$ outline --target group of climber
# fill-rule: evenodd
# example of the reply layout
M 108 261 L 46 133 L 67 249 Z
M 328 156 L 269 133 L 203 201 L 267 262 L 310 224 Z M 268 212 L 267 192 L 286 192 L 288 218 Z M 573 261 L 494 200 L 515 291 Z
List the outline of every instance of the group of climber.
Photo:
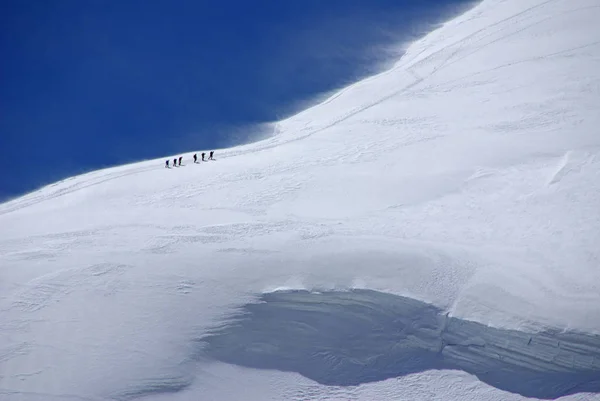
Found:
M 203 161 L 214 160 L 213 155 L 214 157 L 214 151 L 210 151 L 209 154 L 208 158 L 206 158 L 206 154 L 205 152 L 201 153 L 201 161 Z M 180 158 L 174 158 L 173 161 L 173 167 L 181 166 L 183 156 L 178 157 Z M 165 168 L 170 168 L 170 161 L 168 158 L 165 163 Z M 193 157 L 194 163 L 198 163 L 198 159 L 197 154 L 194 154 Z

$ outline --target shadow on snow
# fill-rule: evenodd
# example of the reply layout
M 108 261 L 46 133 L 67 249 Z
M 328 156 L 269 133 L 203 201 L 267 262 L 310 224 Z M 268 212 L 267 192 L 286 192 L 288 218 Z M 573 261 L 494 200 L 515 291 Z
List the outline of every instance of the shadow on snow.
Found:
M 532 334 L 513 330 L 502 330 L 448 316 L 436 307 L 412 299 L 369 290 L 353 290 L 346 292 L 335 291 L 318 293 L 303 291 L 277 292 L 262 295 L 259 302 L 244 305 L 231 320 L 201 339 L 204 355 L 228 363 L 254 368 L 295 372 L 324 385 L 349 386 L 378 381 L 432 369 L 458 369 L 477 376 L 480 380 L 499 389 L 529 397 L 550 399 L 579 392 L 600 392 L 600 336 L 552 330 Z

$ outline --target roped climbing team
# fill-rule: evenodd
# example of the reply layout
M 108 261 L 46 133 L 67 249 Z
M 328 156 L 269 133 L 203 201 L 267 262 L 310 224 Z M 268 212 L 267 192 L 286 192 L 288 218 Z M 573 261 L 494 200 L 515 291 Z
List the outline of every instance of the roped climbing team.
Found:
M 214 157 L 214 151 L 210 151 L 209 153 L 209 157 L 205 158 L 207 153 L 203 152 L 201 154 L 201 161 L 203 161 L 214 160 L 213 155 Z M 173 167 L 181 166 L 183 156 L 178 157 L 180 158 L 174 158 L 173 161 Z M 198 163 L 198 159 L 197 154 L 194 154 L 193 157 L 194 163 Z M 170 168 L 169 164 L 170 160 L 168 158 L 165 162 L 165 166 L 166 168 Z

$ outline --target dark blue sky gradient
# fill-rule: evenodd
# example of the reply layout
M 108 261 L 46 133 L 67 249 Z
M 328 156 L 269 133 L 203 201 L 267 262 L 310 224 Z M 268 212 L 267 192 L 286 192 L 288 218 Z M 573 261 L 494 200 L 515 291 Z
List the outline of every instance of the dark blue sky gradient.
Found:
M 231 0 L 4 0 L 0 7 L 0 199 L 7 199 L 68 176 L 111 165 L 245 142 L 266 134 L 264 124 L 295 113 L 317 96 L 376 72 L 401 55 L 400 44 L 431 30 L 432 25 L 462 11 L 472 3 L 462 0 L 259 0 L 253 1 Z

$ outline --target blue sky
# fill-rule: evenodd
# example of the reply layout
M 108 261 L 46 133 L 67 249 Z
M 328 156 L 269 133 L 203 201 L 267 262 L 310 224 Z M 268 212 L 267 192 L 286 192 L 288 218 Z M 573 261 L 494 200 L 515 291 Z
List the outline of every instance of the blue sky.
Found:
M 252 1 L 230 0 L 4 0 L 0 6 L 0 49 L 2 56 L 0 75 L 0 199 L 7 199 L 68 176 L 108 166 L 184 152 L 227 146 L 251 140 L 262 134 L 264 124 L 292 114 L 322 94 L 379 71 L 402 54 L 400 44 L 431 30 L 431 25 L 459 12 L 472 3 L 462 0 L 258 0 Z

